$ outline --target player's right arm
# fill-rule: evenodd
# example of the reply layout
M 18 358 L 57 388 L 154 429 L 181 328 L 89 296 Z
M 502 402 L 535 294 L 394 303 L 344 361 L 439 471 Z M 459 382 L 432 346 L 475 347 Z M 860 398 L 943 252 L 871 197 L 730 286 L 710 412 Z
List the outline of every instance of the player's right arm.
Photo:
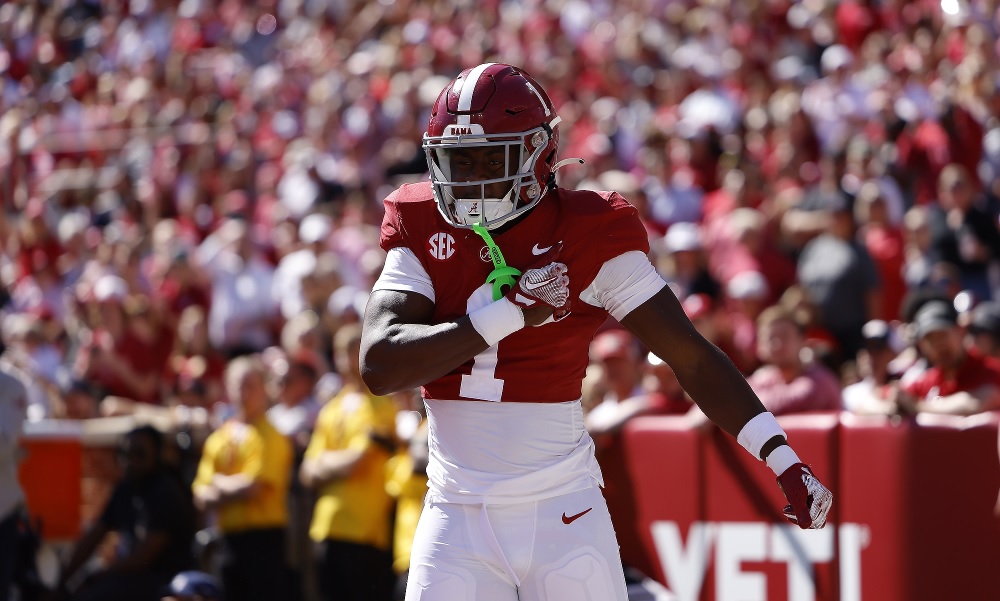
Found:
M 489 344 L 475 328 L 468 315 L 453 321 L 431 324 L 435 306 L 432 300 L 416 292 L 383 289 L 374 291 L 369 299 L 364 319 L 360 358 L 361 374 L 366 384 L 374 394 L 381 395 L 420 386 L 448 373 L 488 348 Z
M 539 325 L 553 314 L 553 304 L 565 304 L 568 297 L 568 277 L 562 272 L 551 278 L 550 285 L 529 290 L 518 286 L 504 297 L 455 320 L 433 323 L 435 310 L 434 291 L 429 277 L 409 250 L 396 248 L 389 252 L 384 269 L 367 304 L 363 326 L 360 363 L 362 377 L 371 391 L 379 396 L 421 386 L 449 373 L 510 334 L 527 326 Z M 548 254 L 541 262 L 546 266 L 527 269 L 520 280 L 528 280 L 537 275 L 544 281 L 545 271 L 555 265 Z
M 499 341 L 503 337 L 528 325 L 539 325 L 553 313 L 553 307 L 540 303 L 538 307 L 522 308 L 503 298 L 480 310 L 452 321 L 431 324 L 435 303 L 417 292 L 390 290 L 375 290 L 369 299 L 364 318 L 360 360 L 361 375 L 370 390 L 380 396 L 421 386 L 449 373 Z

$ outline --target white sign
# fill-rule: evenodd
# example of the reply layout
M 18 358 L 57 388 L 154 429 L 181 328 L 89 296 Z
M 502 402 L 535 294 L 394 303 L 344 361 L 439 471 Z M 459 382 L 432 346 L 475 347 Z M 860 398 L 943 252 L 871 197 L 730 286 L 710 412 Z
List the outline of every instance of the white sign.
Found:
M 659 560 L 669 588 L 679 601 L 698 601 L 709 566 L 714 565 L 716 601 L 767 601 L 767 574 L 742 570 L 742 562 L 774 562 L 787 564 L 787 599 L 794 601 L 816 601 L 814 564 L 831 562 L 834 557 L 834 537 L 839 535 L 839 577 L 840 601 L 861 601 L 861 552 L 870 543 L 870 530 L 867 525 L 847 523 L 837 525 L 831 524 L 820 530 L 801 530 L 797 526 L 752 522 L 694 522 L 684 542 L 679 524 L 669 521 L 657 521 L 650 527 Z

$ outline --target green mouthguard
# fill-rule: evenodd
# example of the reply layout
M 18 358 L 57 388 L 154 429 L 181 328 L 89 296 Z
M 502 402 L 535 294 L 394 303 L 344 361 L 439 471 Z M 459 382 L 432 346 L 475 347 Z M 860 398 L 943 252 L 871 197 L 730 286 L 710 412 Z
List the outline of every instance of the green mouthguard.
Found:
M 516 278 L 521 275 L 521 271 L 506 264 L 502 253 L 499 247 L 493 240 L 486 228 L 479 224 L 473 224 L 473 230 L 484 240 L 495 268 L 487 277 L 486 283 L 492 284 L 492 294 L 494 302 L 503 297 L 506 292 L 516 284 Z

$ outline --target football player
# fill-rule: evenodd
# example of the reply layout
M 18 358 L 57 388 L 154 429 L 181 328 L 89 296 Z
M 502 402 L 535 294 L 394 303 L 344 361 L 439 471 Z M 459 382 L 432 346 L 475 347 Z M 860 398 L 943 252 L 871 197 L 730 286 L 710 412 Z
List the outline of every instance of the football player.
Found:
M 521 68 L 490 62 L 466 70 L 448 84 L 434 103 L 423 142 L 430 174 L 429 182 L 403 185 L 387 197 L 380 239 L 388 259 L 367 305 L 360 362 L 364 380 L 379 395 L 422 385 L 430 431 L 429 489 L 413 545 L 406 597 L 407 601 L 513 601 L 626 600 L 626 587 L 611 519 L 599 488 L 603 481 L 584 422 L 580 398 L 590 342 L 610 313 L 672 367 L 682 385 L 704 413 L 774 471 L 789 503 L 784 513 L 802 528 L 823 528 L 833 497 L 788 445 L 784 433 L 725 355 L 699 335 L 647 257 L 649 240 L 635 208 L 615 192 L 573 191 L 556 186 L 560 119 L 543 88 Z

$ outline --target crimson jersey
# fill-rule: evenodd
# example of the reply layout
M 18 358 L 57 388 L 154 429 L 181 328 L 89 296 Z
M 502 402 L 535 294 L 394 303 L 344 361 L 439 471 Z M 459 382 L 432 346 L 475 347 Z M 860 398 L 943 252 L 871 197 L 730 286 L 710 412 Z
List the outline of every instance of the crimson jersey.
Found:
M 589 287 L 605 261 L 630 251 L 649 252 L 648 237 L 635 208 L 617 193 L 558 189 L 550 191 L 542 202 L 512 229 L 492 236 L 510 266 L 524 270 L 534 265 L 544 250 L 561 241 L 564 245 L 558 260 L 569 267 L 571 315 L 560 321 L 517 331 L 448 374 L 423 386 L 423 398 L 503 401 L 508 402 L 564 402 L 578 399 L 589 358 L 589 343 L 608 315 L 606 309 L 580 301 L 581 293 Z M 450 226 L 439 213 L 428 182 L 402 186 L 385 199 L 385 214 L 381 230 L 381 246 L 386 251 L 403 246 L 413 252 L 429 275 L 435 295 L 434 323 L 454 320 L 492 302 L 492 286 L 485 283 L 493 268 L 484 240 L 473 231 Z

